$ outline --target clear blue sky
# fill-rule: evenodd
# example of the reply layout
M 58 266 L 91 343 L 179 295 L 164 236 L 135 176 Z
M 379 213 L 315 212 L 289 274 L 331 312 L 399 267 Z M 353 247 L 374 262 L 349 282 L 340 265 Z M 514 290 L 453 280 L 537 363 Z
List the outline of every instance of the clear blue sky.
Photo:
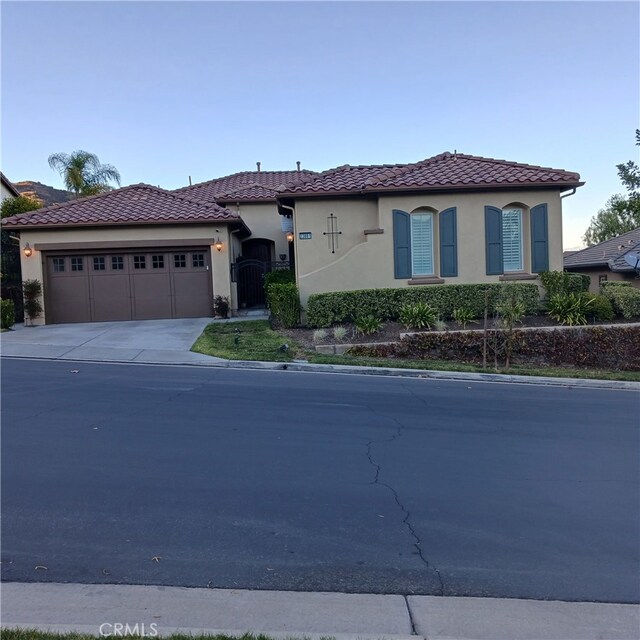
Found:
M 411 2 L 346 3 L 196 2 L 4 2 L 2 8 L 2 170 L 14 181 L 30 179 L 61 187 L 60 178 L 46 164 L 50 152 L 86 149 L 119 168 L 124 184 L 146 182 L 170 188 L 230 173 L 254 168 L 259 159 L 264 170 L 294 168 L 298 159 L 307 168 L 322 170 L 336 165 L 415 161 L 449 150 L 579 171 L 587 185 L 565 201 L 565 248 L 578 245 L 589 220 L 613 193 L 622 191 L 614 164 L 638 157 L 633 134 L 639 123 L 639 4 L 634 2 Z

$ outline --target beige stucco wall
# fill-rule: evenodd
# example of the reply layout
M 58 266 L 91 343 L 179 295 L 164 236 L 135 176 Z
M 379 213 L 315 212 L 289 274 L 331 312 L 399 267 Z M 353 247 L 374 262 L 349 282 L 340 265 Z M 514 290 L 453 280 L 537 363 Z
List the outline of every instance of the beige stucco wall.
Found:
M 22 279 L 38 279 L 46 288 L 46 281 L 44 277 L 44 257 L 42 252 L 34 249 L 31 257 L 25 257 L 23 249 L 28 242 L 32 249 L 38 244 L 82 243 L 93 242 L 145 241 L 194 240 L 203 239 L 210 247 L 212 271 L 213 294 L 230 297 L 232 310 L 237 309 L 233 296 L 230 277 L 230 234 L 226 224 L 210 225 L 191 224 L 193 225 L 178 225 L 127 227 L 118 226 L 81 229 L 44 229 L 20 230 L 20 240 Z M 224 245 L 220 252 L 210 242 L 218 237 Z M 41 317 L 36 320 L 33 324 L 44 324 L 46 320 L 46 307 Z
M 15 197 L 13 193 L 6 187 L 4 183 L 0 182 L 0 202 L 4 201 L 5 199 Z
M 271 257 L 271 260 L 278 261 L 280 253 L 288 256 L 288 242 L 286 238 L 286 234 L 281 228 L 281 217 L 277 209 L 275 202 L 272 203 L 261 203 L 249 204 L 241 203 L 238 205 L 227 205 L 228 208 L 238 212 L 251 231 L 251 235 L 248 239 L 267 239 L 274 242 L 274 252 Z
M 630 282 L 633 287 L 640 288 L 640 277 L 638 277 L 633 273 L 617 272 L 613 272 L 608 269 L 599 269 L 569 269 L 567 270 L 573 273 L 581 273 L 590 276 L 590 284 L 589 291 L 593 293 L 600 293 L 600 276 L 607 275 L 607 281 L 623 281 Z
M 399 209 L 409 212 L 425 206 L 439 212 L 450 207 L 457 207 L 458 277 L 444 279 L 447 284 L 498 282 L 499 276 L 486 276 L 485 254 L 484 207 L 488 205 L 502 208 L 517 204 L 523 208 L 523 240 L 524 272 L 531 272 L 531 251 L 529 233 L 529 210 L 536 205 L 547 202 L 549 231 L 549 269 L 562 270 L 562 222 L 560 193 L 553 191 L 493 192 L 492 193 L 391 195 L 369 200 L 363 198 L 334 200 L 307 199 L 295 201 L 295 228 L 296 270 L 303 306 L 311 293 L 382 287 L 402 287 L 410 285 L 408 279 L 394 279 L 392 209 Z M 334 255 L 329 251 L 327 238 L 322 233 L 327 230 L 327 218 L 332 212 L 338 217 L 339 246 Z M 384 234 L 364 235 L 364 229 L 381 228 Z M 300 240 L 299 233 L 312 231 L 312 240 Z M 439 276 L 439 260 L 436 241 L 435 275 Z M 437 215 L 435 232 L 437 238 Z

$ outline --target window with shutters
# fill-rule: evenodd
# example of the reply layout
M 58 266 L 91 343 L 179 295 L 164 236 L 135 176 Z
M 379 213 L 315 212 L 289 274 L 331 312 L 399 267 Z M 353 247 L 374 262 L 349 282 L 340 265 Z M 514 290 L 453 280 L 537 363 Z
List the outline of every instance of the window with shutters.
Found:
M 434 214 L 421 212 L 411 214 L 411 250 L 412 272 L 412 276 L 421 276 L 434 275 Z
M 523 240 L 522 217 L 522 209 L 518 208 L 509 208 L 502 211 L 503 260 L 505 272 L 523 271 Z

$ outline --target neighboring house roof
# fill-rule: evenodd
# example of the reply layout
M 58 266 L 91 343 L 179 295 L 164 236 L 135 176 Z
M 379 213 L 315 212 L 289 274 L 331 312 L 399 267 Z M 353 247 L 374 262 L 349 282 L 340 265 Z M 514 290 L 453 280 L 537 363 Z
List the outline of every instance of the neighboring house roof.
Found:
M 2 184 L 11 192 L 13 196 L 17 197 L 21 194 L 12 183 L 8 179 L 1 171 L 0 173 L 0 179 Z
M 632 267 L 625 261 L 624 256 L 631 251 L 640 252 L 640 227 L 631 231 L 574 253 L 564 258 L 564 268 L 570 270 L 590 267 L 607 266 L 613 271 L 633 271 Z
M 376 193 L 386 191 L 404 191 L 501 189 L 518 187 L 537 188 L 557 187 L 564 190 L 582 185 L 579 174 L 574 172 L 469 155 L 446 152 L 416 163 L 395 165 L 355 166 L 346 165 L 315 175 L 301 177 L 285 186 L 280 195 L 301 196 L 326 195 L 357 193 Z
M 110 225 L 201 223 L 214 222 L 236 222 L 243 225 L 237 213 L 213 203 L 205 203 L 146 184 L 135 184 L 101 194 L 54 205 L 3 219 L 1 225 L 14 228 L 99 226 Z
M 191 198 L 206 202 L 275 201 L 280 190 L 287 184 L 300 178 L 318 175 L 314 172 L 307 170 L 293 171 L 246 171 L 177 189 L 174 193 L 184 194 Z

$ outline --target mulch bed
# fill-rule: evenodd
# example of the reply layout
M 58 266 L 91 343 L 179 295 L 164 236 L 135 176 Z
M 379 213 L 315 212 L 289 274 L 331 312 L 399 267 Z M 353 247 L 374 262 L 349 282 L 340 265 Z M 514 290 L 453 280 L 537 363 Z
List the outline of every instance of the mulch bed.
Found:
M 297 343 L 304 348 L 313 350 L 317 344 L 357 344 L 391 342 L 400 340 L 400 333 L 413 332 L 417 330 L 409 330 L 401 323 L 389 321 L 385 323 L 382 329 L 373 334 L 367 335 L 356 334 L 353 324 L 347 323 L 340 324 L 348 331 L 345 338 L 339 342 L 333 336 L 331 327 L 326 329 L 327 335 L 321 342 L 314 342 L 313 337 L 315 329 L 302 328 L 290 329 L 275 327 L 279 332 Z M 516 327 L 557 327 L 561 326 L 545 315 L 528 316 Z M 595 326 L 605 324 L 630 324 L 639 320 L 626 320 L 622 318 L 617 318 L 612 321 L 606 322 L 592 322 L 587 326 Z M 447 331 L 453 331 L 462 330 L 463 327 L 454 321 L 445 322 Z M 484 324 L 480 321 L 476 323 L 468 323 L 466 330 L 482 329 Z M 491 327 L 491 319 L 488 326 Z

